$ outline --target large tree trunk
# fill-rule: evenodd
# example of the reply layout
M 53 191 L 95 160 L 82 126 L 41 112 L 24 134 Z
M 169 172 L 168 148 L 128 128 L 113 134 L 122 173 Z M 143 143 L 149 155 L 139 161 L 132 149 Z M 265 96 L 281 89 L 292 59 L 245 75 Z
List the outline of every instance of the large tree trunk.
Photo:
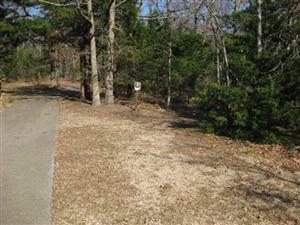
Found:
M 262 0 L 257 0 L 257 14 L 258 18 L 257 31 L 257 58 L 260 58 L 261 57 L 262 49 Z
M 92 102 L 93 106 L 98 106 L 101 104 L 100 99 L 100 94 L 98 76 L 97 60 L 96 49 L 95 30 L 94 14 L 93 16 L 92 5 L 92 0 L 88 0 L 87 9 L 88 7 L 88 12 L 90 19 L 90 50 L 91 68 L 92 88 L 93 93 L 92 98 Z
M 114 53 L 115 33 L 114 34 L 115 22 L 115 14 L 116 4 L 116 0 L 111 0 L 111 3 L 109 11 L 109 19 L 108 38 L 109 38 L 108 43 L 108 58 L 109 62 L 108 71 L 105 82 L 106 83 L 105 102 L 107 104 L 113 104 L 114 102 L 114 97 L 113 82 L 115 70 L 116 66 L 115 67 Z

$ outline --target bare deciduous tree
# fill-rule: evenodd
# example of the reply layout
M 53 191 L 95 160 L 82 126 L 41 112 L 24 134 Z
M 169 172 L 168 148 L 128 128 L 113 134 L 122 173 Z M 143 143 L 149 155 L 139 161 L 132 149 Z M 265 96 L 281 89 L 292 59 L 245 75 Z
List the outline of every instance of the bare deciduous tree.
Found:
M 210 5 L 206 3 L 206 6 L 210 15 L 212 21 L 211 22 L 212 29 L 213 31 L 217 49 L 217 69 L 218 73 L 220 73 L 221 64 L 219 62 L 218 57 L 219 59 L 220 50 L 222 49 L 224 64 L 226 83 L 227 86 L 230 86 L 231 80 L 230 82 L 229 71 L 229 63 L 228 59 L 226 46 L 224 38 L 224 35 L 220 25 L 218 17 L 216 13 L 218 8 L 218 1 L 216 0 L 212 0 Z M 220 75 L 220 74 L 217 74 L 218 80 Z
M 261 57 L 262 49 L 262 0 L 257 0 L 257 15 L 258 19 L 257 30 L 257 57 L 259 58 Z
M 106 90 L 105 95 L 105 103 L 108 104 L 113 104 L 114 102 L 114 76 L 116 71 L 115 56 L 115 47 L 114 49 L 115 41 L 115 36 L 116 16 L 116 11 L 117 7 L 121 5 L 127 1 L 127 0 L 120 1 L 118 4 L 116 0 L 111 0 L 110 3 L 109 12 L 108 33 L 108 67 L 107 65 L 108 70 L 105 79 Z
M 171 102 L 171 91 L 172 73 L 172 43 L 171 36 L 168 42 L 168 73 L 167 90 L 167 106 L 169 109 Z M 171 21 L 170 8 L 170 4 L 171 0 L 166 0 L 166 7 L 167 13 L 166 11 L 167 21 L 167 25 L 170 30 L 171 28 Z
M 42 0 L 38 0 L 38 2 L 42 3 L 59 7 L 76 7 L 79 13 L 84 19 L 88 21 L 90 25 L 89 33 L 90 41 L 89 39 L 90 49 L 91 73 L 92 81 L 92 102 L 93 106 L 98 106 L 101 104 L 100 97 L 100 93 L 98 77 L 97 57 L 96 48 L 95 29 L 95 25 L 93 9 L 92 0 L 87 0 L 86 4 L 87 6 L 87 14 L 89 15 L 85 15 L 82 11 L 81 6 L 83 4 L 81 0 L 76 0 L 76 2 L 71 2 L 64 4 L 57 3 L 49 1 Z
M 108 104 L 112 104 L 114 103 L 113 82 L 115 70 L 114 50 L 115 38 L 115 31 L 114 33 L 115 25 L 115 19 L 116 13 L 115 15 L 116 5 L 116 0 L 111 0 L 109 11 L 109 15 L 108 36 L 108 70 L 107 74 L 105 78 L 106 89 L 105 96 L 105 103 Z
M 90 49 L 91 67 L 92 87 L 93 96 L 92 98 L 92 102 L 93 106 L 98 106 L 101 104 L 100 99 L 100 94 L 98 76 L 97 56 L 96 49 L 95 29 L 95 24 L 92 6 L 92 0 L 88 0 L 87 5 L 89 20 L 90 24 L 90 28 L 89 32 L 90 36 Z

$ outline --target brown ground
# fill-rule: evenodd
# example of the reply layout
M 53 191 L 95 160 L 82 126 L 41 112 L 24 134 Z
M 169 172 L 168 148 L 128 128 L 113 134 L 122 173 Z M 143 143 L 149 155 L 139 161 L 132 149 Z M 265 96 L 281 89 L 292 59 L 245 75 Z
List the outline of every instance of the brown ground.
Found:
M 300 154 L 285 153 L 279 146 L 267 146 L 235 141 L 222 137 L 202 133 L 195 129 L 185 127 L 189 120 L 181 118 L 175 114 L 149 105 L 141 105 L 137 112 L 124 105 L 93 107 L 76 101 L 62 100 L 60 107 L 60 132 L 57 144 L 53 200 L 53 225 L 70 225 L 85 224 L 96 225 L 125 224 L 131 225 L 140 224 L 211 224 L 275 224 L 300 224 Z
M 134 112 L 128 105 L 103 106 L 96 108 L 78 101 L 73 97 L 77 92 L 64 89 L 58 90 L 18 83 L 4 85 L 5 93 L 1 100 L 7 107 L 14 99 L 42 96 L 60 98 L 60 134 L 57 142 L 53 199 L 53 225 L 77 225 L 81 224 L 94 225 L 126 224 L 130 225 L 141 224 L 173 224 L 200 225 L 271 224 L 300 224 L 300 153 L 285 151 L 279 146 L 269 146 L 235 141 L 222 137 L 202 133 L 194 128 L 188 128 L 193 121 L 151 105 L 140 105 L 139 110 Z M 71 87 L 76 88 L 76 84 L 72 83 Z M 62 82 L 63 87 L 69 85 Z

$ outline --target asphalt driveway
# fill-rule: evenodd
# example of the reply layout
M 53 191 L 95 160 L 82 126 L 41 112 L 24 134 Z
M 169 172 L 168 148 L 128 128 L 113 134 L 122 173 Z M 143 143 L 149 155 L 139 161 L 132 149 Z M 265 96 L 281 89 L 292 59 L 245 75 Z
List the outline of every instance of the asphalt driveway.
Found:
M 46 225 L 51 225 L 51 200 L 55 143 L 58 132 L 58 120 L 59 108 L 57 99 L 49 99 L 44 96 L 39 98 L 26 99 L 16 101 L 12 106 L 1 113 L 1 163 L 0 161 L 1 177 L 0 184 L 1 190 L 0 194 L 1 199 L 0 206 L 1 210 L 0 219 L 0 225 L 7 225 L 18 224 L 23 225 L 27 224 Z

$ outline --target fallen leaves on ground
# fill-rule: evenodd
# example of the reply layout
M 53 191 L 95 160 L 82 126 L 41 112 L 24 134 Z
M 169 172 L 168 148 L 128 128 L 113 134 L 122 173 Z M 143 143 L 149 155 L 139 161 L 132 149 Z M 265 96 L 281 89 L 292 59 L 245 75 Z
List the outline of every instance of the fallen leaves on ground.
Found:
M 60 132 L 57 144 L 56 155 L 53 200 L 53 225 L 80 224 L 129 224 L 219 224 L 300 224 L 300 177 L 299 154 L 294 152 L 292 157 L 279 146 L 258 145 L 248 142 L 236 141 L 214 135 L 202 133 L 195 129 L 178 125 L 185 120 L 174 113 L 142 103 L 136 112 L 126 105 L 103 106 L 95 108 L 79 102 L 62 101 L 60 108 Z

